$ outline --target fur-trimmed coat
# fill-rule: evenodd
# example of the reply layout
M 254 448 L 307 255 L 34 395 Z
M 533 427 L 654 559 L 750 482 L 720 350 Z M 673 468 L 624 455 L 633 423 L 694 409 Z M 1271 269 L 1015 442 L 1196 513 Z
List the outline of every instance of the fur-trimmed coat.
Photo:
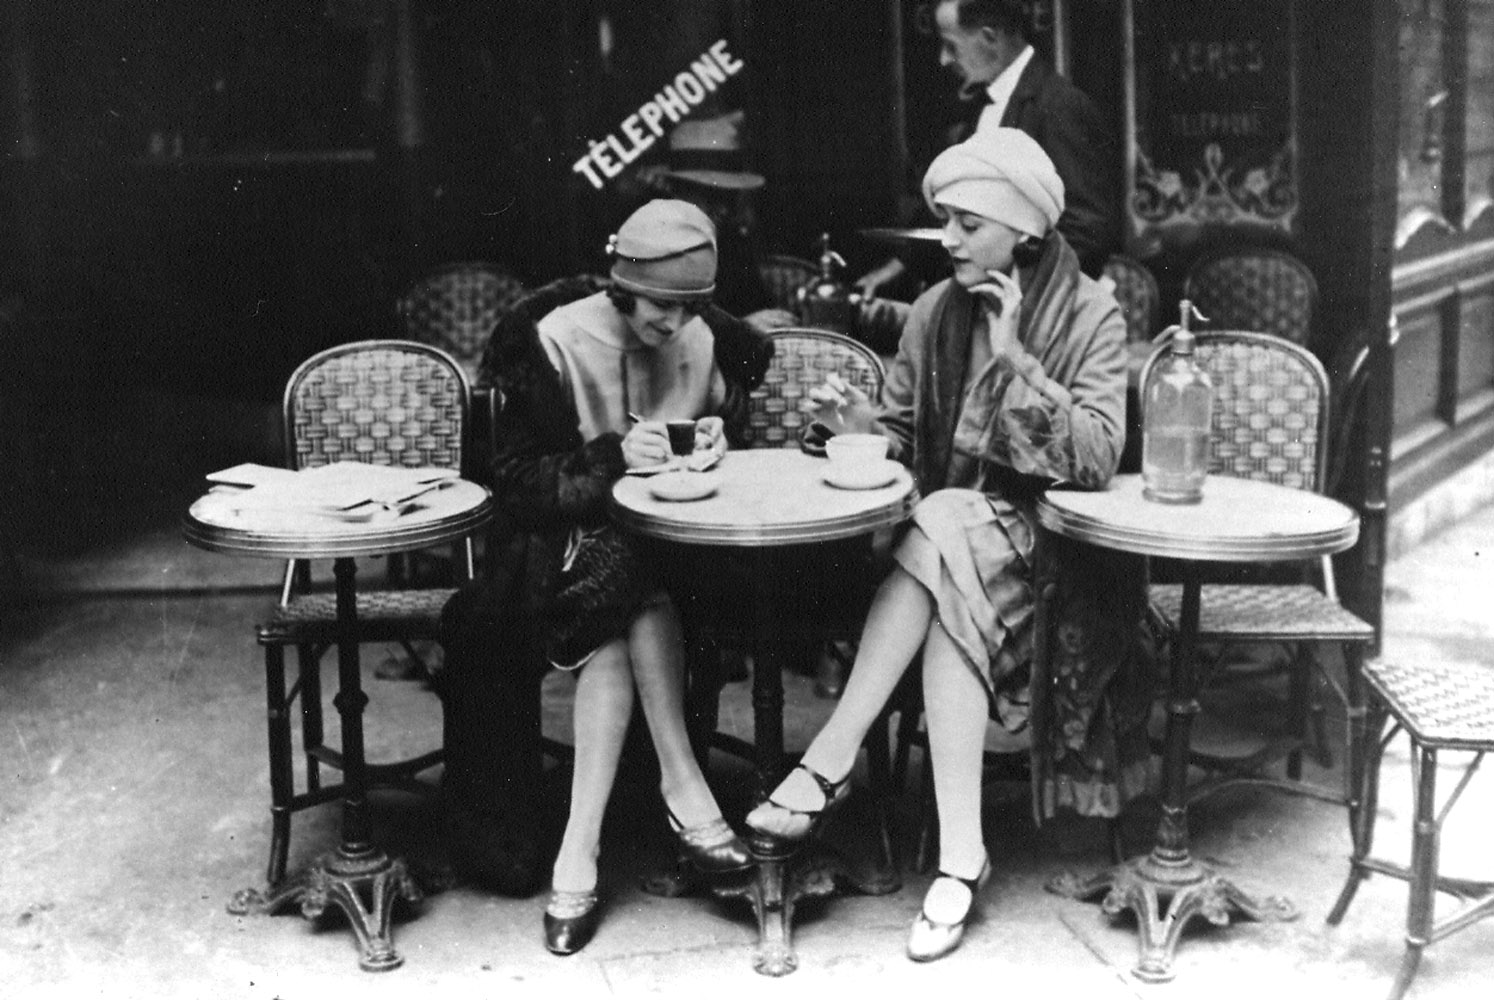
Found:
M 510 564 L 517 592 L 509 596 L 529 612 L 541 611 L 553 595 L 571 528 L 605 524 L 611 487 L 625 471 L 620 434 L 609 432 L 583 442 L 577 413 L 541 343 L 536 323 L 551 311 L 606 287 L 597 278 L 579 277 L 557 280 L 526 298 L 495 327 L 482 362 L 483 379 L 496 387 L 499 402 L 495 420 L 490 482 L 499 510 L 499 530 L 511 533 L 508 555 L 521 561 Z M 772 345 L 760 332 L 714 306 L 702 314 L 714 337 L 715 362 L 726 383 L 726 398 L 717 414 L 725 419 L 727 439 L 735 446 L 744 442 L 749 392 L 761 382 L 772 354 Z

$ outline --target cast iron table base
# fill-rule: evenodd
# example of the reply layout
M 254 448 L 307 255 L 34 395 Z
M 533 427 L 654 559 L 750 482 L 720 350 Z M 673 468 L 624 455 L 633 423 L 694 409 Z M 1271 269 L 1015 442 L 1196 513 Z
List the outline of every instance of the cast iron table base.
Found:
M 302 915 L 310 921 L 323 916 L 329 903 L 344 912 L 359 946 L 359 967 L 367 972 L 389 971 L 403 965 L 403 958 L 393 947 L 390 929 L 393 905 L 397 897 L 416 904 L 424 896 L 402 860 L 392 860 L 380 851 L 370 851 L 364 857 L 349 856 L 341 850 L 318 859 L 310 868 L 274 888 L 263 891 L 251 888 L 238 891 L 228 905 L 228 912 L 238 915 L 270 915 L 299 902 Z

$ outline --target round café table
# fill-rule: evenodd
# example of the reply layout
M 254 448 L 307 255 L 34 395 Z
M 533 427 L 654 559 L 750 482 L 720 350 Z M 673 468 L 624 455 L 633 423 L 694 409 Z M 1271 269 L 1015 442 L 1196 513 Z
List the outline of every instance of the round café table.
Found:
M 777 644 L 783 630 L 774 610 L 784 582 L 774 575 L 774 554 L 787 549 L 858 537 L 898 524 L 909 516 L 918 497 L 911 473 L 899 466 L 892 482 L 875 489 L 845 490 L 828 485 L 822 477 L 828 461 L 790 448 L 730 451 L 709 474 L 719 476 L 717 492 L 703 499 L 683 503 L 654 498 L 647 477 L 625 476 L 613 488 L 613 517 L 620 526 L 640 535 L 680 545 L 738 548 L 749 554 L 753 584 L 753 748 L 759 798 L 773 788 L 784 774 L 782 657 Z M 795 896 L 825 895 L 832 891 L 831 879 L 822 874 L 794 876 L 787 868 L 795 853 L 792 845 L 754 834 L 748 842 L 758 863 L 753 885 L 738 892 L 727 886 L 720 891 L 749 898 L 760 925 L 754 968 L 765 975 L 785 975 L 798 966 L 790 938 Z
M 238 895 L 229 908 L 235 912 L 271 913 L 298 900 L 307 918 L 320 914 L 329 901 L 345 912 L 360 947 L 360 967 L 370 972 L 397 968 L 404 960 L 393 947 L 390 926 L 392 905 L 396 894 L 415 901 L 420 895 L 402 860 L 391 858 L 373 843 L 366 808 L 368 773 L 361 718 L 368 698 L 362 690 L 357 633 L 355 558 L 417 549 L 457 540 L 483 527 L 493 517 L 489 490 L 472 482 L 460 481 L 421 496 L 410 510 L 385 520 L 352 523 L 308 513 L 283 510 L 239 510 L 234 501 L 240 490 L 218 488 L 193 502 L 182 523 L 187 542 L 217 553 L 275 559 L 333 559 L 337 616 L 341 637 L 338 642 L 339 690 L 334 700 L 341 724 L 342 814 L 339 848 L 303 872 L 261 893 L 254 889 Z M 290 724 L 287 719 L 270 718 L 270 727 Z
M 1159 982 L 1173 978 L 1172 961 L 1183 927 L 1198 915 L 1218 925 L 1227 924 L 1231 909 L 1253 919 L 1293 920 L 1297 910 L 1281 896 L 1257 899 L 1190 855 L 1186 787 L 1192 720 L 1199 710 L 1195 657 L 1200 611 L 1200 562 L 1268 562 L 1301 560 L 1344 551 L 1356 544 L 1359 524 L 1355 511 L 1323 495 L 1261 482 L 1222 476 L 1208 476 L 1200 503 L 1166 504 L 1145 499 L 1140 475 L 1116 476 L 1104 492 L 1049 490 L 1035 508 L 1040 526 L 1037 566 L 1038 622 L 1045 621 L 1053 594 L 1051 548 L 1044 540 L 1046 533 L 1119 551 L 1179 560 L 1183 586 L 1182 607 L 1169 684 L 1162 779 L 1162 813 L 1152 851 L 1088 878 L 1062 875 L 1048 886 L 1058 894 L 1086 900 L 1106 891 L 1102 909 L 1112 915 L 1128 908 L 1136 912 L 1141 954 L 1133 974 L 1144 981 Z M 1038 643 L 1037 655 L 1046 656 L 1046 644 Z

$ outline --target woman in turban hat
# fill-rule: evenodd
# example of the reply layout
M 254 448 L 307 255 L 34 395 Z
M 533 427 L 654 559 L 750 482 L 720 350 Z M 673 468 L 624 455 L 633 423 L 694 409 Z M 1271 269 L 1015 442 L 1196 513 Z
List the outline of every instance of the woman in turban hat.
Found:
M 815 389 L 819 404 L 805 441 L 810 447 L 834 431 L 880 432 L 889 438 L 891 455 L 912 467 L 923 495 L 870 609 L 847 686 L 835 711 L 794 770 L 745 821 L 760 834 L 791 840 L 805 838 L 845 795 L 858 747 L 910 664 L 922 652 L 922 684 L 939 824 L 939 872 L 911 929 L 907 954 L 920 962 L 938 958 L 957 947 L 978 891 L 992 869 L 981 831 L 981 770 L 988 719 L 1018 732 L 1026 728 L 1034 602 L 1032 588 L 1033 502 L 1051 484 L 1101 489 L 1116 470 L 1125 436 L 1125 323 L 1113 296 L 1081 273 L 1075 253 L 1054 228 L 1064 204 L 1063 186 L 1050 159 L 1026 133 L 1001 127 L 945 150 L 927 170 L 922 193 L 943 224 L 942 244 L 952 260 L 954 274 L 915 301 L 878 406 L 859 394 Z M 1055 669 L 1071 673 L 1073 698 L 1055 698 L 1053 732 L 1031 733 L 1035 806 L 1040 817 L 1065 804 L 1090 815 L 1114 815 L 1124 799 L 1145 789 L 1145 731 L 1136 726 L 1125 749 L 1100 731 L 1118 716 L 1095 705 L 1114 674 L 1139 670 L 1124 654 L 1141 616 L 1139 575 L 1131 585 L 1108 588 L 1133 597 L 1103 626 L 1082 629 Z M 1064 596 L 1061 617 L 1083 605 Z M 1144 703 L 1127 722 L 1145 722 Z

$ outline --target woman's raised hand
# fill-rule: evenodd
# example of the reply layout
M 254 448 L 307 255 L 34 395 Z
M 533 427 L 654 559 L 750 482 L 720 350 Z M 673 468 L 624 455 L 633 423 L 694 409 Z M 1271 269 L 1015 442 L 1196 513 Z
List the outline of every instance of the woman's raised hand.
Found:
M 669 460 L 672 454 L 665 423 L 659 421 L 636 421 L 624 437 L 621 444 L 624 459 L 629 468 L 644 468 L 660 464 Z
M 1022 292 L 1015 268 L 1011 276 L 995 269 L 987 272 L 991 280 L 971 287 L 970 292 L 977 296 L 985 312 L 987 329 L 991 350 L 994 357 L 999 358 L 1012 354 L 1019 347 L 1018 326 L 1021 312 Z

